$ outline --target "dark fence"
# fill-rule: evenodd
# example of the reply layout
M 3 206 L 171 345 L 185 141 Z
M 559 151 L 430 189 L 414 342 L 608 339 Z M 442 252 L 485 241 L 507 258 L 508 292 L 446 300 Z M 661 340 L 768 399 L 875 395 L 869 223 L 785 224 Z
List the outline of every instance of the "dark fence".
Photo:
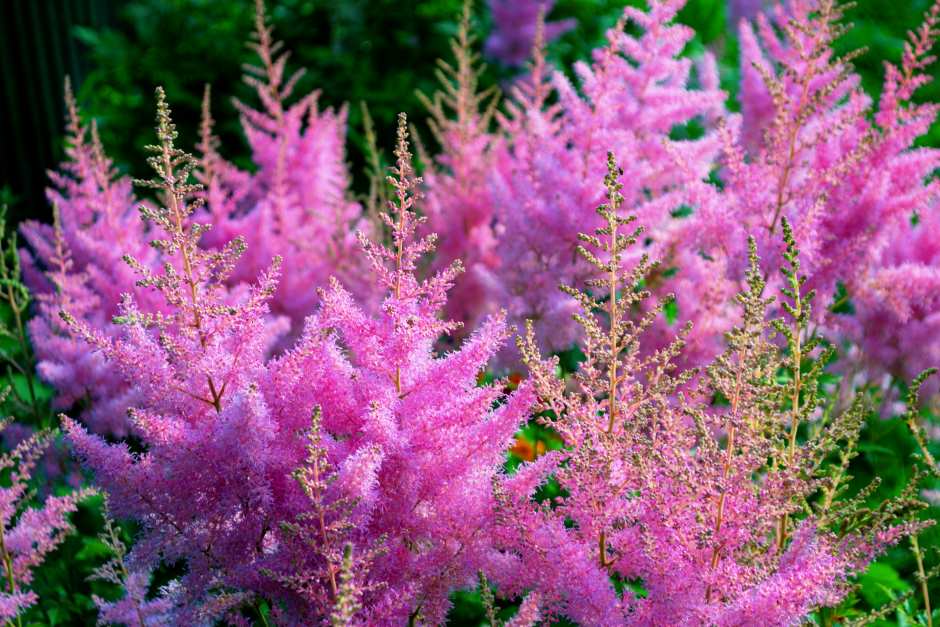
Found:
M 43 192 L 46 182 L 46 171 L 62 158 L 61 134 L 63 122 L 62 88 L 67 73 L 78 86 L 87 69 L 87 61 L 81 45 L 74 36 L 75 26 L 98 28 L 113 23 L 117 3 L 106 0 L 0 0 L 0 191 L 10 205 L 11 218 L 16 221 L 33 217 L 46 219 L 50 214 Z

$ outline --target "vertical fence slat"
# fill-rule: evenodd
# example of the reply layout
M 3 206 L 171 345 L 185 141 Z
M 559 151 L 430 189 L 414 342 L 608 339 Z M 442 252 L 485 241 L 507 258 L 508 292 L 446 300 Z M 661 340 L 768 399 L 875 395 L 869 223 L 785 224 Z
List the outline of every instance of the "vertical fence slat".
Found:
M 0 186 L 9 186 L 20 201 L 12 209 L 11 217 L 16 221 L 32 217 L 48 220 L 50 213 L 44 198 L 45 172 L 61 158 L 62 110 L 62 84 L 65 74 L 69 73 L 77 86 L 87 65 L 82 48 L 73 36 L 74 28 L 79 25 L 100 28 L 110 24 L 115 15 L 107 0 L 3 0 L 0 4 L 0 85 L 0 147 Z

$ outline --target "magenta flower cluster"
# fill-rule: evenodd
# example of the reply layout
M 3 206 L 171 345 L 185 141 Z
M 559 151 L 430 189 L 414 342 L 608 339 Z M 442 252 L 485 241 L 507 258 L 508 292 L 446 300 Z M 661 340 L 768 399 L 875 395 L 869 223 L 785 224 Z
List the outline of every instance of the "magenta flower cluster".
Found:
M 467 12 L 439 95 L 426 99 L 441 151 L 415 173 L 405 117 L 401 116 L 383 212 L 373 215 L 351 196 L 344 152 L 346 112 L 320 108 L 316 93 L 300 96 L 259 2 L 254 48 L 260 62 L 245 71 L 258 103 L 236 103 L 255 164 L 248 172 L 227 161 L 213 131 L 208 88 L 196 157 L 181 148 L 163 89 L 157 91 L 157 142 L 147 148 L 154 177 L 134 182 L 116 173 L 96 134 L 68 95 L 68 161 L 50 177 L 55 223 L 24 225 L 24 277 L 38 301 L 30 327 L 41 377 L 55 388 L 68 443 L 108 496 L 113 515 L 139 523 L 139 537 L 109 576 L 125 585 L 124 599 L 98 602 L 107 621 L 132 625 L 249 623 L 245 608 L 267 601 L 265 619 L 283 625 L 443 623 L 453 591 L 480 585 L 484 596 L 522 600 L 513 626 L 564 616 L 585 625 L 798 624 L 813 611 L 841 603 L 856 576 L 885 548 L 922 529 L 906 515 L 918 507 L 915 490 L 862 516 L 842 497 L 866 402 L 851 386 L 891 375 L 908 380 L 940 360 L 940 211 L 936 178 L 940 152 L 916 144 L 937 116 L 938 104 L 916 104 L 940 18 L 938 1 L 912 36 L 898 65 L 888 65 L 880 102 L 867 97 L 847 58 L 833 52 L 843 13 L 832 0 L 791 0 L 741 23 L 741 113 L 731 113 L 714 57 L 683 55 L 694 33 L 675 21 L 684 0 L 654 0 L 647 11 L 629 6 L 591 59 L 573 67 L 574 82 L 547 62 L 543 45 L 571 24 L 544 22 L 552 2 L 490 2 L 497 27 L 485 50 L 509 64 L 532 60 L 501 106 L 477 88 L 477 60 Z M 50 500 L 43 512 L 23 512 L 4 552 L 29 524 L 46 538 L 12 574 L 27 584 L 30 566 L 57 541 L 72 500 Z M 534 418 L 559 436 L 564 445 L 510 473 L 503 465 L 518 429 Z M 823 408 L 815 390 L 832 353 L 821 337 L 849 346 L 838 408 Z M 186 572 L 155 594 L 148 594 L 149 577 L 162 564 L 181 564 Z M 554 354 L 577 346 L 584 358 L 576 374 L 562 373 Z M 25 594 L 3 599 L 7 619 L 34 600 Z M 561 489 L 549 500 L 536 497 L 547 482 Z M 13 483 L 7 529 L 22 491 Z M 16 453 L 32 464 L 35 442 Z M 761 3 L 737 3 L 748 17 Z
M 76 510 L 79 502 L 91 494 L 90 490 L 80 490 L 68 495 L 47 497 L 40 508 L 30 507 L 30 478 L 53 438 L 50 432 L 39 432 L 24 437 L 7 453 L 0 455 L 0 470 L 9 475 L 9 485 L 0 489 L 0 557 L 5 585 L 0 597 L 0 617 L 10 625 L 25 609 L 38 602 L 38 597 L 30 588 L 34 570 L 62 542 L 73 529 L 68 516 Z M 4 420 L 0 427 L 4 430 L 11 429 L 9 420 Z

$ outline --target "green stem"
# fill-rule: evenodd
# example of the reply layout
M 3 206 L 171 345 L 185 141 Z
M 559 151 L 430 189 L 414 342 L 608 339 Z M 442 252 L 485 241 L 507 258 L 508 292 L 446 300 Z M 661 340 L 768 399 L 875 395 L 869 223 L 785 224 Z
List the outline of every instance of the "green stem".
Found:
M 927 623 L 927 627 L 933 627 L 932 615 L 932 611 L 929 593 L 927 578 L 924 567 L 922 554 L 919 545 L 917 535 L 911 535 L 911 542 L 917 565 L 918 573 L 918 578 L 924 602 Z
M 29 346 L 25 331 L 25 327 L 17 303 L 12 286 L 8 284 L 6 289 L 7 293 L 6 295 L 11 307 L 16 325 L 19 342 L 25 356 L 31 361 Z M 25 369 L 25 376 L 30 399 L 30 404 L 35 417 L 39 416 L 38 405 L 32 375 L 32 368 L 30 364 L 30 367 Z
M 16 594 L 17 590 L 13 568 L 12 559 L 6 548 L 5 541 L 5 534 L 0 529 L 0 554 L 2 558 L 7 578 L 10 594 Z M 16 616 L 16 627 L 22 627 L 21 616 Z M 13 620 L 8 620 L 6 625 L 13 625 Z

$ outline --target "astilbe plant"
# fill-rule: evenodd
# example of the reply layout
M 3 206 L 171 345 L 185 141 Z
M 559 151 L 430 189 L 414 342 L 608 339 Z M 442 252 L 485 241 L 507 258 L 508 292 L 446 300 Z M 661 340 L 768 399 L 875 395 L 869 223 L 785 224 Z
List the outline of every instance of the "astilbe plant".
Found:
M 820 378 L 833 352 L 809 328 L 811 300 L 789 225 L 781 222 L 786 247 L 780 318 L 767 319 L 770 299 L 752 240 L 745 290 L 738 294 L 742 320 L 727 334 L 727 349 L 690 385 L 691 371 L 677 371 L 673 362 L 683 345 L 682 334 L 671 346 L 647 353 L 639 345 L 661 306 L 634 320 L 637 302 L 649 295 L 637 287 L 653 267 L 644 258 L 631 270 L 624 270 L 624 251 L 640 236 L 619 213 L 624 200 L 612 155 L 607 178 L 608 202 L 597 211 L 606 224 L 593 235 L 582 235 L 580 254 L 598 270 L 589 292 L 566 288 L 580 303 L 586 359 L 569 383 L 557 377 L 557 359 L 542 359 L 531 326 L 519 345 L 544 411 L 539 420 L 563 437 L 566 447 L 523 467 L 495 489 L 501 501 L 501 538 L 525 566 L 505 591 L 536 590 L 548 610 L 586 624 L 698 625 L 795 624 L 817 609 L 837 605 L 849 591 L 849 580 L 886 547 L 921 528 L 910 516 L 924 505 L 915 498 L 916 482 L 897 497 L 872 510 L 862 506 L 875 484 L 847 497 L 848 465 L 855 455 L 861 423 L 870 413 L 864 392 L 838 406 L 820 394 Z M 562 493 L 550 502 L 534 503 L 532 491 L 551 475 Z
M 505 400 L 497 387 L 477 387 L 475 378 L 508 334 L 500 318 L 483 325 L 458 352 L 438 357 L 433 343 L 455 325 L 437 319 L 458 266 L 420 282 L 415 275 L 419 258 L 433 248 L 433 238 L 414 239 L 420 221 L 412 210 L 416 189 L 402 120 L 393 181 L 397 194 L 385 221 L 393 239 L 390 249 L 359 234 L 377 286 L 388 295 L 374 318 L 358 307 L 337 280 L 319 295 L 322 303 L 295 346 L 274 360 L 266 350 L 283 325 L 271 320 L 266 303 L 276 291 L 277 269 L 268 270 L 254 287 L 229 290 L 226 285 L 243 246 L 237 240 L 216 252 L 198 247 L 206 227 L 185 220 L 199 206 L 202 190 L 187 180 L 198 163 L 174 145 L 175 134 L 162 91 L 158 91 L 158 144 L 150 161 L 167 206 L 146 210 L 143 216 L 166 236 L 152 243 L 167 259 L 162 273 L 130 262 L 142 275 L 137 289 L 124 300 L 115 336 L 107 335 L 66 314 L 70 326 L 101 352 L 141 396 L 131 415 L 143 451 L 132 451 L 126 443 L 110 444 L 64 418 L 71 443 L 109 495 L 115 515 L 140 521 L 141 534 L 127 558 L 134 572 L 145 573 L 160 563 L 184 563 L 187 572 L 165 591 L 170 621 L 202 623 L 227 615 L 258 594 L 273 600 L 279 623 L 306 624 L 335 614 L 370 624 L 401 623 L 409 618 L 442 621 L 451 589 L 472 584 L 477 571 L 499 569 L 504 558 L 491 544 L 494 506 L 490 485 L 513 435 L 529 411 L 530 395 L 523 389 Z M 154 290 L 166 300 L 167 314 L 151 316 L 135 308 L 136 293 Z
M 131 254 L 143 264 L 156 264 L 156 252 L 148 249 L 143 235 L 145 227 L 139 219 L 130 179 L 118 176 L 99 142 L 95 124 L 83 125 L 70 87 L 66 81 L 67 128 L 68 134 L 67 161 L 60 172 L 49 173 L 54 186 L 47 192 L 54 209 L 54 225 L 47 225 L 31 221 L 22 224 L 21 231 L 30 248 L 23 251 L 23 278 L 38 303 L 37 313 L 29 323 L 30 336 L 38 364 L 38 375 L 57 389 L 57 406 L 67 408 L 79 402 L 91 401 L 81 418 L 90 426 L 101 433 L 126 434 L 127 389 L 99 355 L 72 334 L 59 318 L 59 309 L 66 308 L 85 323 L 99 329 L 107 328 L 112 317 L 117 314 L 122 294 L 133 287 L 137 277 L 122 259 L 122 254 Z M 159 303 L 144 294 L 140 306 L 150 311 L 159 311 Z
M 872 373 L 879 369 L 910 379 L 937 353 L 930 341 L 924 350 L 905 350 L 931 335 L 936 316 L 934 254 L 938 151 L 915 144 L 936 117 L 936 104 L 913 104 L 914 92 L 927 82 L 939 9 L 934 5 L 921 27 L 912 33 L 899 66 L 888 64 L 881 99 L 876 111 L 851 66 L 855 53 L 837 57 L 832 47 L 847 27 L 841 23 L 846 7 L 829 0 L 795 0 L 741 24 L 741 115 L 726 113 L 713 58 L 705 54 L 696 64 L 679 54 L 692 35 L 686 27 L 670 23 L 684 3 L 679 0 L 656 0 L 647 12 L 627 7 L 623 21 L 608 34 L 609 46 L 595 52 L 592 64 L 577 64 L 578 89 L 545 64 L 538 36 L 531 74 L 513 87 L 496 135 L 487 138 L 489 165 L 465 164 L 448 177 L 429 176 L 429 194 L 441 208 L 434 215 L 464 216 L 466 200 L 451 189 L 474 188 L 479 206 L 492 207 L 493 254 L 480 259 L 478 243 L 468 239 L 464 245 L 470 276 L 485 289 L 486 300 L 506 309 L 514 322 L 531 319 L 544 350 L 565 350 L 579 333 L 569 321 L 574 301 L 554 288 L 558 281 L 580 286 L 591 271 L 573 252 L 577 233 L 597 226 L 592 212 L 599 199 L 589 181 L 602 173 L 607 150 L 627 161 L 625 205 L 648 229 L 647 251 L 662 260 L 662 268 L 648 282 L 654 294 L 676 293 L 671 317 L 695 322 L 681 360 L 701 365 L 722 350 L 721 335 L 738 321 L 732 302 L 746 270 L 744 241 L 753 234 L 765 264 L 772 270 L 781 265 L 780 220 L 788 218 L 802 247 L 809 277 L 825 302 L 814 311 L 829 331 L 862 347 Z M 651 346 L 665 346 L 674 328 L 665 318 L 653 324 Z M 465 154 L 459 135 L 443 138 L 444 154 Z M 475 307 L 458 304 L 456 309 L 472 327 Z M 838 316 L 831 313 L 855 307 L 856 316 Z M 484 187 L 478 184 L 481 166 L 489 170 Z M 638 27 L 639 35 L 622 32 L 626 24 Z M 515 355 L 503 355 L 502 363 L 512 365 Z
M 455 39 L 451 42 L 454 64 L 440 61 L 437 73 L 442 89 L 431 97 L 419 94 L 430 115 L 429 124 L 442 151 L 427 166 L 423 176 L 425 195 L 423 205 L 427 218 L 425 230 L 439 237 L 433 264 L 439 271 L 459 259 L 465 268 L 492 267 L 497 261 L 495 247 L 497 243 L 493 231 L 494 207 L 486 193 L 487 177 L 493 166 L 494 135 L 490 130 L 498 99 L 498 92 L 495 88 L 479 91 L 478 78 L 484 70 L 473 47 L 475 40 L 472 33 L 471 2 L 464 4 L 461 22 Z M 487 310 L 485 286 L 481 284 L 479 273 L 471 271 L 457 278 L 448 302 L 448 315 L 455 320 L 477 322 L 483 318 Z
M 861 345 L 869 370 L 883 370 L 907 380 L 940 362 L 940 347 L 935 338 L 940 313 L 938 264 L 940 252 L 940 209 L 935 171 L 940 164 L 940 151 L 923 148 L 907 153 L 909 183 L 926 183 L 908 189 L 914 210 L 889 224 L 879 224 L 887 230 L 872 262 L 852 284 L 856 304 L 854 316 L 842 319 L 848 336 Z M 920 27 L 910 34 L 900 67 L 887 64 L 885 85 L 876 121 L 886 134 L 904 138 L 904 132 L 923 134 L 936 117 L 938 110 L 937 104 L 912 104 L 911 99 L 917 89 L 933 79 L 925 70 L 935 60 L 930 51 L 940 32 L 940 3 L 934 3 Z
M 847 7 L 828 0 L 796 0 L 758 17 L 756 30 L 748 23 L 741 24 L 742 74 L 742 118 L 724 127 L 725 154 L 721 185 L 699 197 L 695 245 L 714 258 L 742 258 L 742 232 L 754 235 L 766 264 L 773 269 L 781 264 L 780 228 L 783 218 L 789 220 L 802 247 L 804 263 L 824 305 L 816 308 L 816 319 L 863 347 L 872 364 L 904 378 L 912 378 L 936 350 L 930 345 L 904 351 L 905 343 L 923 335 L 935 314 L 936 268 L 931 266 L 936 231 L 938 150 L 914 143 L 929 130 L 938 110 L 935 103 L 917 104 L 911 101 L 916 90 L 931 79 L 925 71 L 930 62 L 940 4 L 934 3 L 921 27 L 911 34 L 900 67 L 887 63 L 882 96 L 875 111 L 850 63 L 857 52 L 838 57 L 832 46 L 846 28 L 840 22 Z M 833 316 L 830 309 L 843 309 L 854 305 L 855 316 Z
M 595 51 L 592 63 L 576 65 L 579 89 L 545 63 L 541 40 L 537 43 L 530 76 L 513 87 L 506 114 L 498 114 L 500 124 L 493 167 L 486 190 L 495 209 L 496 262 L 469 269 L 482 276 L 489 300 L 507 309 L 513 322 L 531 319 L 544 349 L 566 350 L 578 336 L 578 327 L 570 320 L 576 301 L 555 289 L 559 281 L 578 287 L 590 276 L 591 267 L 575 254 L 578 233 L 598 225 L 594 210 L 601 198 L 592 182 L 603 175 L 607 150 L 630 160 L 624 179 L 627 205 L 649 229 L 654 252 L 681 254 L 681 235 L 671 214 L 684 204 L 689 184 L 708 177 L 720 147 L 713 122 L 723 113 L 724 94 L 719 90 L 714 61 L 707 56 L 693 73 L 693 61 L 679 56 L 693 34 L 687 27 L 672 23 L 683 1 L 655 1 L 647 12 L 628 6 L 618 26 L 607 33 L 607 46 Z M 674 131 L 685 126 L 706 128 L 701 137 Z M 686 265 L 691 274 L 696 255 L 689 253 Z M 626 31 L 628 25 L 638 27 L 638 36 Z M 696 279 L 708 278 L 703 272 Z
M 84 127 L 68 94 L 69 160 L 53 179 L 54 223 L 25 225 L 24 273 L 37 301 L 29 327 L 41 376 L 55 386 L 60 407 L 75 406 L 84 424 L 64 417 L 68 441 L 108 495 L 114 515 L 140 523 L 140 537 L 127 551 L 108 522 L 105 540 L 116 556 L 96 574 L 126 590 L 118 601 L 97 600 L 104 620 L 134 624 L 244 624 L 251 608 L 280 624 L 395 624 L 445 621 L 451 592 L 478 582 L 490 622 L 497 623 L 491 579 L 504 597 L 526 596 L 512 626 L 565 616 L 584 624 L 793 624 L 812 614 L 831 623 L 855 576 L 886 547 L 910 535 L 925 606 L 929 571 L 918 543 L 919 472 L 898 497 L 866 510 L 877 484 L 847 494 L 861 426 L 871 416 L 870 385 L 883 371 L 905 379 L 937 360 L 937 150 L 916 146 L 938 109 L 910 101 L 927 76 L 940 10 L 937 2 L 912 37 L 899 67 L 889 66 L 876 113 L 846 58 L 832 52 L 844 9 L 829 0 L 795 0 L 742 26 L 742 115 L 727 114 L 713 59 L 682 56 L 693 33 L 674 22 L 683 0 L 652 0 L 648 12 L 630 7 L 591 62 L 575 66 L 576 85 L 546 64 L 543 46 L 552 33 L 534 11 L 532 72 L 514 85 L 504 113 L 480 90 L 467 5 L 454 45 L 455 63 L 441 65 L 442 92 L 425 100 L 441 153 L 424 161 L 426 180 L 415 177 L 402 116 L 391 178 L 373 196 L 391 192 L 387 211 L 368 218 L 348 196 L 343 151 L 345 111 L 319 110 L 316 92 L 292 101 L 296 83 L 258 1 L 254 50 L 261 64 L 246 70 L 261 107 L 237 103 L 256 169 L 242 172 L 220 155 L 206 90 L 199 160 L 179 148 L 163 90 L 157 91 L 157 145 L 149 148 L 156 202 L 140 202 L 104 154 L 94 126 Z M 4 536 L 10 618 L 29 603 L 29 570 L 60 538 L 77 496 L 47 501 L 48 516 L 16 508 L 45 433 L 24 441 L 3 464 L 16 466 Z M 536 395 L 543 411 L 536 419 L 565 443 L 507 476 L 500 466 Z M 501 369 L 521 358 L 531 374 L 512 395 L 477 381 L 493 357 Z M 824 335 L 855 345 L 837 391 L 824 384 L 836 353 Z M 576 344 L 585 359 L 571 378 L 558 378 L 558 360 L 542 356 Z M 917 416 L 917 378 L 908 417 L 928 472 L 938 472 Z M 164 564 L 182 573 L 153 596 L 148 594 L 151 573 Z M 530 321 L 516 351 L 503 349 L 507 321 Z M 548 502 L 533 497 L 547 479 L 561 488 Z M 0 290 L 15 258 L 2 254 Z M 25 312 L 25 296 L 10 293 L 15 315 Z M 24 545 L 23 521 L 43 541 Z
M 490 486 L 514 433 L 529 412 L 530 396 L 525 389 L 517 391 L 497 409 L 492 408 L 501 395 L 496 387 L 476 387 L 476 377 L 507 336 L 502 319 L 492 319 L 476 331 L 458 351 L 438 358 L 432 349 L 436 341 L 456 325 L 437 319 L 459 263 L 421 282 L 414 276 L 421 257 L 433 248 L 433 237 L 414 239 L 421 222 L 413 210 L 418 183 L 412 174 L 403 117 L 400 124 L 390 213 L 382 214 L 392 240 L 387 247 L 361 236 L 379 290 L 387 295 L 377 316 L 369 317 L 337 282 L 321 295 L 323 303 L 296 348 L 272 365 L 271 387 L 285 424 L 301 428 L 314 406 L 322 408 L 321 436 L 301 477 L 315 508 L 302 501 L 293 505 L 298 513 L 306 512 L 300 537 L 309 540 L 306 549 L 283 554 L 279 569 L 307 603 L 310 612 L 323 612 L 317 594 L 329 600 L 331 594 L 323 579 L 333 582 L 344 544 L 351 541 L 353 560 L 371 556 L 371 565 L 354 569 L 366 587 L 361 600 L 366 622 L 442 621 L 449 605 L 447 594 L 452 588 L 472 585 L 477 571 L 502 568 L 503 557 L 492 547 L 493 501 Z M 335 469 L 336 484 L 349 483 L 346 504 L 339 504 L 324 476 L 326 464 Z M 323 515 L 336 537 L 324 536 Z M 301 375 L 305 372 L 318 372 L 314 381 Z
M 110 445 L 69 419 L 62 419 L 76 452 L 97 474 L 99 483 L 111 496 L 116 516 L 146 520 L 141 538 L 135 546 L 134 558 L 144 569 L 160 560 L 186 560 L 189 567 L 183 592 L 176 598 L 188 620 L 203 619 L 225 609 L 224 600 L 205 601 L 206 590 L 227 585 L 223 575 L 243 568 L 242 556 L 262 537 L 264 505 L 270 497 L 264 485 L 264 452 L 272 433 L 266 414 L 258 405 L 254 386 L 269 346 L 285 325 L 269 324 L 265 302 L 276 286 L 276 265 L 253 286 L 233 293 L 224 285 L 244 245 L 236 239 L 219 252 L 202 250 L 198 243 L 207 226 L 186 220 L 199 206 L 199 186 L 188 181 L 198 162 L 175 145 L 176 133 L 162 89 L 157 89 L 157 145 L 148 147 L 155 178 L 139 183 L 159 189 L 166 205 L 142 208 L 142 215 L 153 232 L 165 235 L 149 244 L 162 255 L 163 268 L 156 271 L 127 256 L 127 262 L 139 275 L 136 290 L 125 295 L 111 329 L 97 330 L 65 310 L 60 313 L 74 332 L 101 353 L 137 397 L 129 417 L 141 442 L 149 448 L 142 454 L 133 453 L 125 442 Z M 137 295 L 162 297 L 166 314 L 141 311 Z M 217 599 L 227 599 L 222 589 Z
M 203 107 L 200 180 L 206 188 L 206 217 L 216 227 L 206 235 L 203 244 L 219 247 L 237 236 L 244 237 L 248 248 L 236 267 L 230 280 L 251 282 L 276 256 L 281 256 L 285 272 L 269 306 L 275 314 L 288 315 L 299 333 L 304 318 L 312 312 L 317 302 L 316 288 L 325 286 L 330 276 L 340 277 L 360 298 L 366 296 L 354 231 L 366 227 L 360 205 L 350 199 L 348 174 L 345 161 L 346 110 L 319 109 L 317 92 L 308 93 L 289 105 L 303 70 L 287 74 L 289 55 L 274 38 L 272 27 L 268 25 L 262 0 L 256 0 L 255 36 L 250 46 L 258 57 L 258 65 L 246 65 L 244 81 L 256 91 L 260 109 L 235 100 L 256 169 L 254 173 L 240 171 L 221 157 L 217 140 L 213 137 L 208 88 Z
M 9 452 L 0 455 L 0 468 L 8 478 L 0 492 L 0 560 L 2 564 L 2 589 L 0 593 L 0 618 L 10 625 L 22 625 L 18 615 L 38 601 L 38 597 L 30 588 L 34 571 L 73 529 L 68 516 L 77 509 L 79 502 L 91 494 L 91 490 L 80 490 L 64 496 L 48 496 L 39 508 L 30 504 L 31 496 L 29 481 L 37 463 L 53 440 L 55 434 L 49 431 L 36 433 L 23 440 Z M 5 418 L 0 425 L 0 429 L 7 429 L 11 422 Z M 4 402 L 10 393 L 8 388 L 3 395 Z
M 315 92 L 287 107 L 299 74 L 285 78 L 288 55 L 279 51 L 259 1 L 257 10 L 255 50 L 262 66 L 247 68 L 246 81 L 255 88 L 263 105 L 259 111 L 238 102 L 257 172 L 245 173 L 223 159 L 213 133 L 208 88 L 206 92 L 199 161 L 194 173 L 204 187 L 197 212 L 183 217 L 185 224 L 212 223 L 216 228 L 200 230 L 199 248 L 218 251 L 238 236 L 251 245 L 225 279 L 233 290 L 251 282 L 279 254 L 289 270 L 270 303 L 274 316 L 288 316 L 294 331 L 279 342 L 282 348 L 301 332 L 303 319 L 317 304 L 316 288 L 326 286 L 329 276 L 337 275 L 362 299 L 367 295 L 353 229 L 364 226 L 359 205 L 347 199 L 348 176 L 344 161 L 345 112 L 318 111 Z M 122 436 L 128 434 L 127 409 L 136 403 L 134 392 L 105 360 L 59 318 L 58 311 L 64 309 L 90 328 L 109 336 L 118 332 L 110 320 L 118 314 L 123 294 L 133 291 L 140 275 L 124 261 L 129 255 L 140 267 L 159 272 L 163 257 L 148 245 L 147 224 L 139 219 L 139 206 L 152 207 L 152 202 L 137 200 L 129 178 L 118 176 L 99 141 L 95 124 L 83 125 L 72 92 L 66 84 L 68 159 L 59 172 L 49 173 L 54 186 L 47 192 L 57 215 L 54 226 L 29 221 L 20 228 L 29 247 L 23 251 L 25 281 L 40 303 L 29 329 L 41 377 L 56 389 L 59 408 L 87 404 L 81 418 L 96 432 Z M 167 313 L 167 303 L 154 291 L 137 292 L 135 308 L 148 315 Z
M 528 319 L 535 320 L 545 339 L 554 348 L 565 349 L 575 340 L 569 322 L 572 311 L 568 299 L 560 298 L 554 288 L 559 278 L 569 276 L 577 270 L 564 263 L 564 227 L 575 220 L 577 185 L 566 166 L 568 158 L 558 104 L 548 104 L 551 89 L 547 79 L 549 70 L 544 57 L 542 36 L 536 39 L 536 52 L 529 76 L 514 85 L 507 101 L 507 114 L 497 113 L 503 137 L 494 148 L 494 165 L 487 182 L 488 202 L 493 208 L 496 259 L 471 267 L 468 272 L 477 275 L 484 288 L 487 302 L 505 309 L 515 324 Z M 511 364 L 515 359 L 511 352 L 500 360 Z M 542 203 L 545 197 L 551 198 L 551 205 Z

